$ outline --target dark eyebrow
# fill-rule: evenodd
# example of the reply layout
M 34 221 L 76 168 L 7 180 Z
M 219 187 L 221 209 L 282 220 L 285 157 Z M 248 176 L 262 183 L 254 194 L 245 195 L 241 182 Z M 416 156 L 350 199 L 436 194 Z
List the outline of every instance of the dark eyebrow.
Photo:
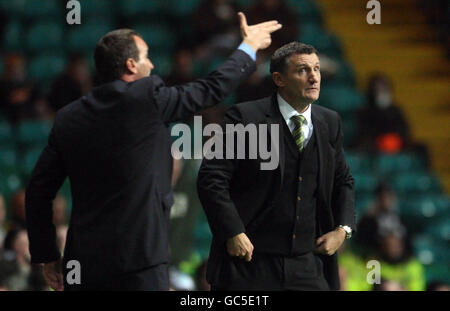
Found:
M 307 66 L 309 65 L 305 63 L 299 63 L 301 64 L 296 64 L 296 67 L 300 67 Z M 320 63 L 318 62 L 313 65 L 315 66 L 320 65 Z

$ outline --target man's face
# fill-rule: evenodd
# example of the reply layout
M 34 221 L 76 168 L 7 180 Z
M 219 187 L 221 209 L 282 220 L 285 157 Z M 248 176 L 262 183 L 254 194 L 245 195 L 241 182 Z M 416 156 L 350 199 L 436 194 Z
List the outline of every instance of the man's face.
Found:
M 280 73 L 280 77 L 276 83 L 280 89 L 286 94 L 291 101 L 304 104 L 309 104 L 315 101 L 319 98 L 321 77 L 320 70 L 320 63 L 317 54 L 313 53 L 314 54 L 293 54 L 288 59 L 288 65 L 285 73 Z
M 136 72 L 137 79 L 148 77 L 150 74 L 152 69 L 154 69 L 154 65 L 153 65 L 148 57 L 148 47 L 147 45 L 143 39 L 137 36 L 134 37 L 136 44 L 137 48 L 139 52 L 139 59 L 137 63 L 136 61 L 137 74 Z

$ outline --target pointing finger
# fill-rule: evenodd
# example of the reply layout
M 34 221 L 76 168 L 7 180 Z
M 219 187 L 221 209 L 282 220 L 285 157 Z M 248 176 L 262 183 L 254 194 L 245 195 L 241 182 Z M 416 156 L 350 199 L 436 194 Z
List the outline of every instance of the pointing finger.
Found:
M 240 26 L 241 30 L 245 33 L 243 34 L 247 34 L 247 30 L 248 26 L 247 21 L 245 16 L 242 12 L 238 12 L 238 14 L 240 22 Z

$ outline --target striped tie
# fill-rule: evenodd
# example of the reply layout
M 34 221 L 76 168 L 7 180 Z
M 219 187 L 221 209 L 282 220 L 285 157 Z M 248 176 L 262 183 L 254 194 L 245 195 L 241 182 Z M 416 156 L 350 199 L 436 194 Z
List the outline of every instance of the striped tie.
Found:
M 307 123 L 306 118 L 301 115 L 297 115 L 290 118 L 294 122 L 295 126 L 293 131 L 292 134 L 299 148 L 300 152 L 303 150 L 304 146 L 304 142 L 305 138 L 302 129 L 302 125 Z

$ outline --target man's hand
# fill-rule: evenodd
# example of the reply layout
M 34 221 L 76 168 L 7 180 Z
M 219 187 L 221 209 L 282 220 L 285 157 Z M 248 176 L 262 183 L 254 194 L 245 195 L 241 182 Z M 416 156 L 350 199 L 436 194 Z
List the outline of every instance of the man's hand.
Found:
M 346 234 L 345 230 L 341 228 L 336 228 L 335 230 L 327 233 L 323 235 L 316 240 L 316 253 L 330 256 L 334 254 L 344 242 Z
M 61 291 L 64 289 L 63 282 L 63 276 L 61 268 L 62 266 L 61 260 L 60 260 L 52 262 L 43 264 L 43 274 L 44 278 L 49 286 L 56 291 Z
M 267 48 L 271 43 L 271 33 L 280 29 L 283 26 L 275 20 L 261 23 L 254 25 L 249 26 L 246 19 L 245 15 L 241 12 L 237 14 L 239 15 L 241 33 L 243 40 L 243 42 L 247 44 L 251 47 L 256 51 Z
M 227 250 L 230 256 L 236 256 L 244 259 L 249 262 L 252 258 L 252 254 L 254 249 L 254 247 L 245 233 L 241 233 L 229 239 L 228 239 L 226 245 L 227 243 Z

